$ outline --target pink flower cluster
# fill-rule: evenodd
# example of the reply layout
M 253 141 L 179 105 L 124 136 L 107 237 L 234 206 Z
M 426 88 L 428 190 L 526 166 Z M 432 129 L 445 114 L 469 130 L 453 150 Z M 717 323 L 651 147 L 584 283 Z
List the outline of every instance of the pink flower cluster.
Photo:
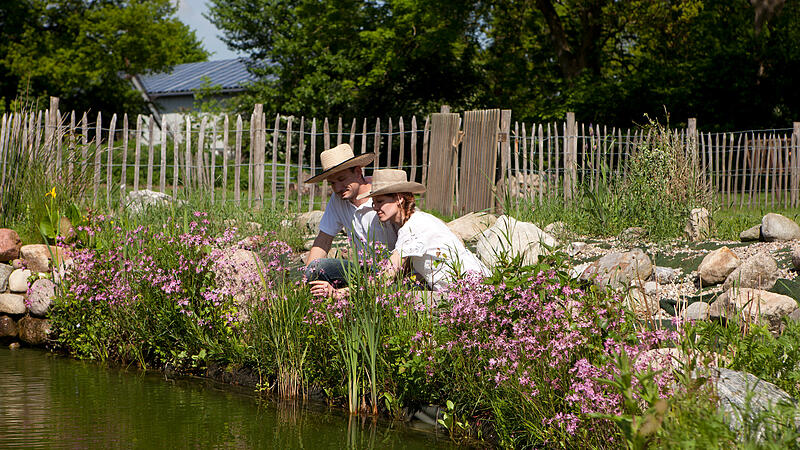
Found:
M 142 296 L 157 297 L 174 305 L 175 309 L 204 328 L 213 328 L 216 324 L 233 325 L 239 317 L 239 308 L 232 302 L 236 298 L 251 298 L 264 292 L 259 271 L 271 282 L 280 274 L 288 270 L 284 262 L 292 249 L 269 233 L 237 243 L 238 232 L 235 227 L 226 229 L 218 236 L 213 236 L 210 230 L 211 223 L 204 212 L 194 212 L 194 219 L 185 226 L 172 219 L 157 227 L 140 226 L 126 231 L 103 216 L 94 217 L 92 223 L 83 229 L 91 236 L 104 236 L 103 246 L 70 249 L 70 254 L 75 266 L 64 276 L 68 293 L 76 298 L 111 307 L 130 305 L 142 300 Z
M 620 396 L 605 384 L 598 382 L 599 378 L 614 378 L 618 371 L 613 363 L 616 354 L 624 350 L 634 362 L 634 371 L 646 371 L 653 367 L 663 367 L 664 361 L 645 352 L 677 337 L 675 333 L 635 331 L 625 314 L 622 303 L 617 297 L 606 294 L 588 293 L 574 285 L 564 283 L 555 271 L 537 273 L 512 289 L 503 284 L 493 285 L 469 278 L 452 286 L 447 295 L 447 302 L 452 306 L 440 316 L 440 323 L 451 332 L 451 340 L 443 345 L 446 350 L 460 350 L 477 358 L 480 363 L 475 376 L 493 382 L 495 386 L 515 389 L 525 398 L 540 405 L 539 410 L 549 411 L 542 420 L 543 426 L 555 425 L 572 435 L 582 426 L 592 426 L 586 415 L 595 413 L 620 414 Z M 669 370 L 655 377 L 663 395 L 667 395 L 672 383 Z M 549 409 L 540 406 L 549 402 Z

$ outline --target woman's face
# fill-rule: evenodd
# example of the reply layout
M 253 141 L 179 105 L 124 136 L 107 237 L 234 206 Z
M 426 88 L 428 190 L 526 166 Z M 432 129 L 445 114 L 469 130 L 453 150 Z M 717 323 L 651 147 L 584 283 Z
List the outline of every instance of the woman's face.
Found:
M 378 217 L 381 222 L 391 221 L 399 224 L 401 220 L 400 198 L 394 194 L 388 194 L 384 195 L 380 195 L 373 197 L 373 208 L 376 212 Z

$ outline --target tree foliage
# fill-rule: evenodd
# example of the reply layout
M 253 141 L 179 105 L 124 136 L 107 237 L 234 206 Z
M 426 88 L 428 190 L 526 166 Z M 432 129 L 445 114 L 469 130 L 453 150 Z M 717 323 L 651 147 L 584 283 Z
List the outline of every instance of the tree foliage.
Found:
M 620 124 L 643 120 L 644 113 L 656 118 L 668 110 L 678 123 L 694 116 L 706 127 L 784 126 L 800 117 L 800 96 L 790 80 L 800 64 L 800 4 L 783 0 L 447 0 L 436 2 L 413 0 L 211 0 L 210 19 L 222 30 L 229 45 L 252 56 L 260 79 L 248 102 L 265 102 L 278 111 L 309 115 L 379 115 L 430 112 L 445 102 L 457 108 L 510 107 L 517 118 L 538 119 L 561 118 L 566 110 L 576 111 L 581 119 Z
M 231 47 L 249 54 L 257 63 L 253 70 L 261 77 L 254 89 L 252 101 L 265 102 L 284 112 L 310 115 L 335 114 L 379 115 L 427 110 L 441 103 L 470 106 L 477 87 L 483 83 L 478 73 L 477 56 L 479 51 L 477 6 L 475 0 L 444 0 L 436 2 L 420 0 L 372 1 L 342 0 L 212 0 L 210 4 L 210 18 L 225 34 L 225 40 Z
M 167 0 L 13 0 L 0 5 L 0 95 L 7 108 L 15 98 L 46 100 L 48 95 L 59 96 L 64 109 L 113 111 L 142 109 L 142 101 L 124 74 L 141 74 L 151 70 L 160 71 L 179 63 L 206 60 L 207 53 L 189 28 L 174 17 L 176 8 Z

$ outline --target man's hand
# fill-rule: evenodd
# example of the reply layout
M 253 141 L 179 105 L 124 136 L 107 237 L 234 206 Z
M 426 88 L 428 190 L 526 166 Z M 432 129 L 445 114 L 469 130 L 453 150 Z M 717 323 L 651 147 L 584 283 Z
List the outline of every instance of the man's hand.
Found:
M 330 250 L 334 237 L 323 232 L 319 232 L 313 243 L 306 262 L 306 267 L 313 261 L 318 259 L 325 258 Z

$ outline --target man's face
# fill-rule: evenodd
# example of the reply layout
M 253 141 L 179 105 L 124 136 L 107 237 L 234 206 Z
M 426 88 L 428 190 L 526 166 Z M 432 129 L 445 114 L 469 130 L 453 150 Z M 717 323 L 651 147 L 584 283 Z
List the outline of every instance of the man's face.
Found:
M 334 193 L 344 200 L 354 200 L 358 193 L 361 183 L 360 170 L 357 168 L 344 170 L 329 177 L 328 180 L 332 187 Z

